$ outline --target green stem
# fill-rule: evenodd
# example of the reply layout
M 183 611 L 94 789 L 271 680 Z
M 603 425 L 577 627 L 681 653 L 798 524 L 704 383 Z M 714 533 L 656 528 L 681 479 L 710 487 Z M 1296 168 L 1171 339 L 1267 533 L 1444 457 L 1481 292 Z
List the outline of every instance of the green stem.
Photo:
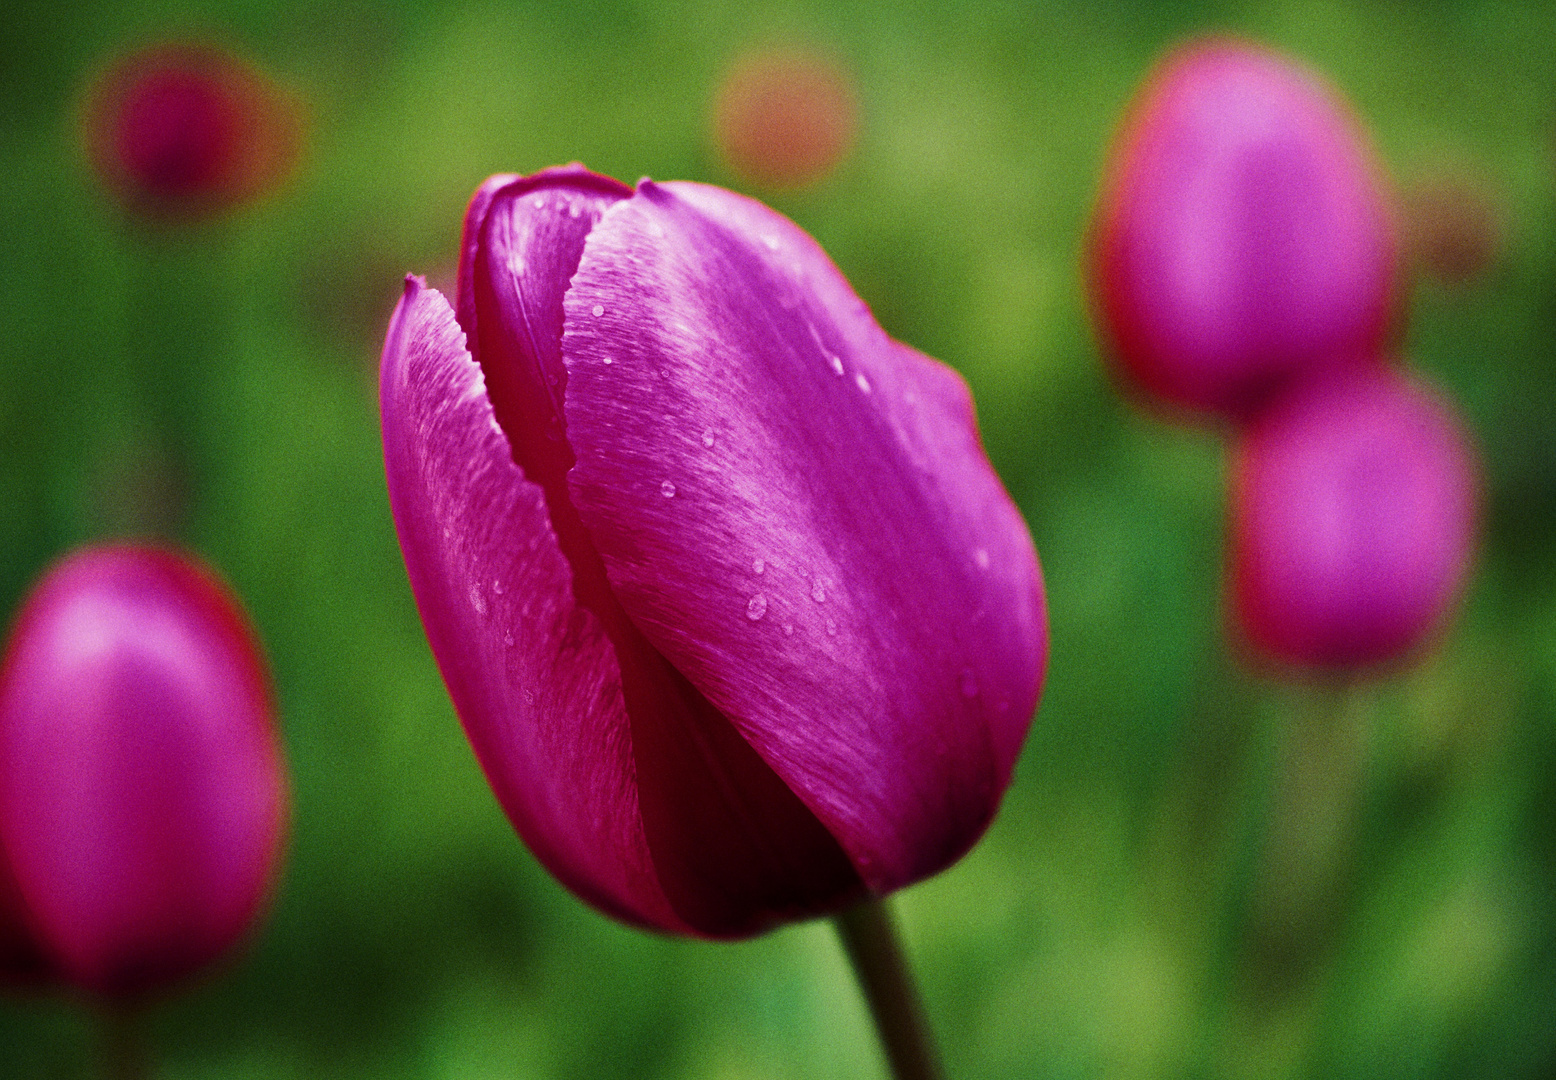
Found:
M 141 1032 L 141 1011 L 132 1005 L 107 1004 L 100 1011 L 100 1075 L 106 1080 L 149 1080 L 154 1075 Z
M 944 1075 L 910 970 L 903 953 L 893 919 L 884 899 L 869 899 L 841 912 L 833 919 L 872 1013 L 894 1080 L 942 1080 Z

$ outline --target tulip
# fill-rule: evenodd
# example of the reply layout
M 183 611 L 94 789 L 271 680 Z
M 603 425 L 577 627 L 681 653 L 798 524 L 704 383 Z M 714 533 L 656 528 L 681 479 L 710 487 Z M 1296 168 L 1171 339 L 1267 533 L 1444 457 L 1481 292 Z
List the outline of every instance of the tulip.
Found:
M 1095 215 L 1089 255 L 1095 305 L 1103 334 L 1125 382 L 1176 409 L 1244 420 L 1287 382 L 1330 366 L 1351 364 L 1380 353 L 1389 329 L 1396 258 L 1390 225 L 1365 136 L 1339 100 L 1317 77 L 1277 54 L 1241 42 L 1208 39 L 1169 54 L 1139 94 L 1116 140 Z
M 251 924 L 272 880 L 282 843 L 286 794 L 267 681 L 255 641 L 231 595 L 206 572 L 183 556 L 156 549 L 111 545 L 80 550 L 54 567 L 30 595 L 13 628 L 0 681 L 0 843 L 38 943 L 62 978 L 110 1001 L 128 1001 L 199 970 L 230 948 Z
M 211 216 L 242 204 L 279 185 L 295 163 L 300 145 L 301 115 L 297 104 L 277 83 L 243 59 L 213 45 L 194 43 L 157 45 L 132 53 L 112 64 L 95 79 L 85 98 L 84 135 L 91 164 L 124 207 L 146 217 L 165 219 L 193 219 Z
M 1420 646 L 1443 620 L 1463 585 L 1474 543 L 1477 481 L 1475 458 L 1462 427 L 1443 400 L 1414 381 L 1382 366 L 1339 373 L 1303 386 L 1274 405 L 1240 436 L 1233 461 L 1230 518 L 1231 617 L 1247 641 L 1268 658 L 1298 667 L 1345 670 L 1399 659 Z
M 495 176 L 477 191 L 466 218 L 455 306 L 412 277 L 386 335 L 380 386 L 388 490 L 412 589 L 452 701 L 499 801 L 535 854 L 569 889 L 606 912 L 641 926 L 708 937 L 739 937 L 902 887 L 948 866 L 971 846 L 995 814 L 1037 702 L 1047 651 L 1040 568 L 1026 526 L 980 449 L 967 387 L 946 367 L 887 337 L 816 243 L 788 220 L 751 200 L 704 184 L 640 182 L 636 190 L 572 165 L 527 177 Z

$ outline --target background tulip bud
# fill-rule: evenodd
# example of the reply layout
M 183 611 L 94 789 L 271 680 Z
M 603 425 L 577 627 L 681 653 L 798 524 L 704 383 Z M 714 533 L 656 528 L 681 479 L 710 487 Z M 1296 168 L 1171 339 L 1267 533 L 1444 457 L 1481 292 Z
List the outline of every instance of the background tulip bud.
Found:
M 212 44 L 158 44 L 118 60 L 97 77 L 86 96 L 84 133 L 89 159 L 106 186 L 131 211 L 155 218 L 188 219 L 210 216 L 244 203 L 277 185 L 292 170 L 301 144 L 301 112 L 294 99 L 270 78 L 242 59 Z
M 1373 165 L 1361 129 L 1318 78 L 1284 58 L 1249 44 L 1215 39 L 1193 43 L 1166 57 L 1139 93 L 1115 141 L 1095 216 L 1090 254 L 1095 305 L 1107 344 L 1127 379 L 1159 401 L 1181 408 L 1243 418 L 1288 379 L 1326 365 L 1350 363 L 1378 353 L 1389 327 L 1395 272 L 1395 248 Z
M 121 999 L 161 987 L 203 967 L 229 948 L 250 925 L 272 879 L 282 843 L 287 795 L 267 683 L 255 641 L 232 598 L 205 570 L 171 552 L 125 545 L 83 549 L 56 565 L 35 589 L 15 623 L 0 680 L 0 839 L 39 941 L 65 979 L 100 995 Z
M 1474 544 L 1477 476 L 1473 453 L 1458 422 L 1442 399 L 1391 370 L 1381 367 L 1335 374 L 1294 390 L 1243 432 L 1236 447 L 1230 505 L 1232 616 L 1242 633 L 1258 650 L 1281 662 L 1314 667 L 1347 668 L 1394 660 L 1420 644 L 1440 622 L 1461 588 Z
M 572 166 L 526 178 L 494 177 L 476 194 L 466 218 L 457 310 L 413 278 L 388 330 L 380 388 L 389 493 L 412 588 L 451 697 L 497 796 L 536 855 L 573 891 L 610 913 L 650 927 L 713 936 L 754 934 L 778 920 L 831 912 L 866 893 L 884 893 L 943 869 L 975 841 L 995 813 L 1035 707 L 1046 657 L 1046 626 L 1037 560 L 1025 524 L 981 452 L 966 386 L 948 369 L 887 337 L 816 243 L 785 218 L 750 200 L 707 185 L 641 183 L 636 190 Z

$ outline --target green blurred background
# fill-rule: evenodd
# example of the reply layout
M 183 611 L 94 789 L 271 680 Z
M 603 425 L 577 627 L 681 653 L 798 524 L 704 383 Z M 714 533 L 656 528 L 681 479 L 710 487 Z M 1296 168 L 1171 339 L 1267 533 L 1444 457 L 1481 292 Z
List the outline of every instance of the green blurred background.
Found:
M 1048 688 L 1004 809 L 983 843 L 957 867 L 897 898 L 905 934 L 952 1077 L 1540 1077 L 1556 1066 L 1556 89 L 1556 7 L 1546 2 L 1117 4 L 578 2 L 412 4 L 387 0 L 56 5 L 14 0 L 0 8 L 0 247 L 7 269 L 0 341 L 0 610 L 8 616 L 43 566 L 76 543 L 152 529 L 175 537 L 215 563 L 247 601 L 274 668 L 294 786 L 293 843 L 284 882 L 248 955 L 150 1015 L 148 1036 L 165 1077 L 677 1077 L 733 1080 L 884 1075 L 866 1015 L 828 925 L 814 922 L 735 946 L 666 939 L 619 927 L 567 895 L 529 857 L 500 814 L 461 735 L 413 609 L 383 490 L 373 378 L 383 328 L 406 270 L 449 279 L 465 199 L 485 175 L 576 160 L 619 177 L 691 178 L 739 186 L 709 144 L 709 103 L 721 73 L 747 47 L 804 44 L 837 56 L 855 78 L 861 125 L 853 155 L 822 185 L 769 200 L 818 237 L 891 333 L 956 366 L 974 387 L 988 452 L 1030 522 L 1048 577 L 1053 646 Z M 1174 428 L 1131 410 L 1110 385 L 1087 322 L 1077 260 L 1112 122 L 1154 57 L 1176 40 L 1208 29 L 1235 29 L 1295 53 L 1333 77 L 1369 124 L 1388 170 L 1402 186 L 1458 177 L 1495 226 L 1491 263 L 1467 284 L 1415 284 L 1403 352 L 1459 401 L 1486 455 L 1484 551 L 1461 615 L 1432 657 L 1406 674 L 1344 693 L 1259 679 L 1236 665 L 1220 627 L 1223 449 L 1214 433 Z M 85 171 L 73 119 L 83 84 L 127 47 L 194 34 L 227 42 L 298 92 L 312 115 L 307 154 L 287 189 L 222 223 L 156 231 L 129 225 Z M 89 1076 L 94 1025 L 79 1001 L 0 997 L 0 1075 Z

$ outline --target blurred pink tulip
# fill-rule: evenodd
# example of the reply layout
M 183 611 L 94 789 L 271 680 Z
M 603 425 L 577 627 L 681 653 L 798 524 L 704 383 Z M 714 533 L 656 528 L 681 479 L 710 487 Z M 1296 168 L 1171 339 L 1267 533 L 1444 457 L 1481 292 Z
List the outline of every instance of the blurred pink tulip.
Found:
M 1233 465 L 1230 517 L 1231 616 L 1238 631 L 1261 655 L 1278 663 L 1317 668 L 1347 669 L 1399 660 L 1423 643 L 1441 623 L 1464 583 L 1475 540 L 1478 475 L 1475 455 L 1459 422 L 1443 399 L 1393 370 L 1381 366 L 1331 374 L 1297 388 L 1266 411 L 1239 436 Z
M 84 135 L 89 159 L 103 181 L 126 208 L 142 216 L 159 219 L 196 219 L 220 214 L 275 188 L 289 173 L 297 160 L 302 140 L 302 111 L 294 97 L 247 61 L 219 47 L 201 43 L 175 43 L 152 46 L 122 57 L 98 75 L 87 92 L 84 113 Z
M 1327 366 L 1353 364 L 1379 354 L 1390 327 L 1397 257 L 1377 171 L 1361 128 L 1326 85 L 1306 69 L 1270 51 L 1231 39 L 1193 41 L 1166 57 L 1140 90 L 1115 141 L 1095 215 L 1089 255 L 1095 305 L 1103 336 L 1126 381 L 1158 404 L 1243 419 L 1286 382 Z
M 35 588 L 14 625 L 0 677 L 0 841 L 33 933 L 63 979 L 115 1000 L 153 991 L 204 967 L 231 947 L 251 925 L 276 873 L 286 814 L 286 786 L 267 679 L 254 637 L 232 597 L 206 570 L 169 551 L 129 546 L 101 546 L 78 551 L 55 566 Z

